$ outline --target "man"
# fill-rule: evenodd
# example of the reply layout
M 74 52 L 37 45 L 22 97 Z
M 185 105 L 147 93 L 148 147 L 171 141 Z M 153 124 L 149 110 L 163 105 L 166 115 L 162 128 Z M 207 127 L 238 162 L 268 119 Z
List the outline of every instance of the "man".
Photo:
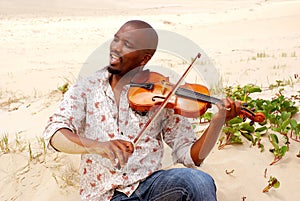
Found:
M 151 125 L 145 134 L 141 138 L 137 144 L 132 143 L 153 113 L 152 111 L 142 114 L 130 108 L 127 98 L 128 85 L 135 75 L 141 71 L 156 51 L 158 40 L 155 30 L 145 21 L 133 20 L 125 23 L 114 36 L 110 46 L 110 64 L 93 75 L 80 81 L 68 90 L 58 110 L 50 119 L 44 133 L 44 137 L 54 149 L 67 153 L 76 154 L 83 154 L 80 168 L 81 178 L 80 193 L 82 200 L 115 200 L 155 200 L 159 201 L 170 200 L 203 200 L 207 201 L 216 200 L 216 189 L 213 179 L 207 174 L 194 168 L 179 168 L 167 170 L 161 170 L 161 161 L 163 154 L 163 139 L 172 149 L 173 162 L 179 162 L 188 167 L 199 166 L 209 153 L 215 144 L 224 122 L 238 115 L 240 111 L 240 104 L 234 102 L 229 99 L 225 99 L 223 104 L 217 104 L 219 110 L 214 116 L 209 126 L 199 140 L 196 139 L 191 126 L 187 119 L 174 113 L 171 109 L 165 109 Z

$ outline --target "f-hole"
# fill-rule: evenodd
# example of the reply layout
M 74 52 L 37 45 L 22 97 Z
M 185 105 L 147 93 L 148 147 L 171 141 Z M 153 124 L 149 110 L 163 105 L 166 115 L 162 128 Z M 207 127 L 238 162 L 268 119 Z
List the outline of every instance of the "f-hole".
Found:
M 153 102 L 157 101 L 154 99 L 165 99 L 165 97 L 163 96 L 153 96 L 152 99 Z

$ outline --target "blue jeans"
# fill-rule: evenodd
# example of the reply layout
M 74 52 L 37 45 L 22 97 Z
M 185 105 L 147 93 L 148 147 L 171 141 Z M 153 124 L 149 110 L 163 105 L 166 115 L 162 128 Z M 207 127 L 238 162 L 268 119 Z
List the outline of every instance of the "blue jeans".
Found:
M 139 186 L 133 194 L 129 197 L 119 191 L 115 191 L 114 195 L 111 201 L 188 201 L 216 201 L 216 189 L 214 181 L 210 175 L 201 171 L 196 169 L 186 168 L 175 168 L 173 169 L 165 170 L 161 170 L 152 174 L 145 181 L 141 182 Z

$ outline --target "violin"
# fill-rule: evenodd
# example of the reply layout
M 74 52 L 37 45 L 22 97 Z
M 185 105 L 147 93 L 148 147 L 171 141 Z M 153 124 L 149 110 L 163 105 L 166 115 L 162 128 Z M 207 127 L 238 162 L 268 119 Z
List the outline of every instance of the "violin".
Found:
M 140 112 L 150 111 L 153 107 L 161 105 L 164 100 L 167 96 L 172 90 L 175 85 L 169 82 L 169 78 L 162 75 L 156 72 L 150 72 L 149 70 L 145 70 L 138 73 L 131 81 L 129 90 L 127 95 L 130 107 L 134 110 Z M 165 107 L 173 109 L 175 114 L 178 114 L 190 118 L 195 118 L 200 116 L 204 114 L 207 110 L 207 109 L 211 108 L 211 104 L 222 103 L 220 99 L 210 96 L 210 93 L 207 87 L 199 84 L 194 84 L 186 83 L 180 86 L 175 92 L 175 94 L 167 103 Z M 254 114 L 252 111 L 242 106 L 241 111 L 241 116 L 246 117 L 255 122 L 263 122 L 265 118 L 264 114 L 259 112 Z
M 220 103 L 223 104 L 222 100 L 210 96 L 209 90 L 204 85 L 186 83 L 182 86 L 181 84 L 191 68 L 196 59 L 202 55 L 199 52 L 176 84 L 169 83 L 169 78 L 162 75 L 156 72 L 151 72 L 148 70 L 142 71 L 136 74 L 131 81 L 127 96 L 130 107 L 134 110 L 140 112 L 150 111 L 155 106 L 159 106 L 158 109 L 154 110 L 154 113 L 147 122 L 134 140 L 134 145 L 138 144 L 140 139 L 145 133 L 149 126 L 158 116 L 164 108 L 170 108 L 174 109 L 174 113 L 187 117 L 193 118 L 198 117 L 205 113 L 212 104 Z M 251 123 L 265 121 L 265 117 L 263 113 L 257 113 L 255 114 L 250 110 L 242 106 L 240 116 L 247 117 L 251 120 Z

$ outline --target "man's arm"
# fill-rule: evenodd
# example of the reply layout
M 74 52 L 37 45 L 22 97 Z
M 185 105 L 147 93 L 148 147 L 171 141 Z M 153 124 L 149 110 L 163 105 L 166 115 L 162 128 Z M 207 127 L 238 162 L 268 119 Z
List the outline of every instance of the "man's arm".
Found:
M 240 114 L 241 106 L 240 102 L 235 102 L 228 98 L 222 101 L 224 105 L 218 104 L 217 105 L 217 106 L 219 110 L 213 118 L 209 126 L 205 131 L 201 137 L 192 145 L 191 150 L 191 156 L 195 164 L 199 166 L 204 160 L 208 155 L 212 149 L 215 145 L 216 141 L 217 141 L 222 128 L 225 122 L 235 117 Z
M 75 134 L 68 129 L 62 128 L 55 133 L 50 140 L 50 143 L 56 150 L 71 154 L 98 154 L 106 158 L 110 159 L 110 160 L 115 167 L 119 166 L 123 167 L 126 163 L 128 159 L 133 152 L 134 149 L 132 143 L 127 141 L 121 140 L 113 140 L 105 142 L 101 142 L 83 137 Z M 116 161 L 117 158 L 117 163 Z

